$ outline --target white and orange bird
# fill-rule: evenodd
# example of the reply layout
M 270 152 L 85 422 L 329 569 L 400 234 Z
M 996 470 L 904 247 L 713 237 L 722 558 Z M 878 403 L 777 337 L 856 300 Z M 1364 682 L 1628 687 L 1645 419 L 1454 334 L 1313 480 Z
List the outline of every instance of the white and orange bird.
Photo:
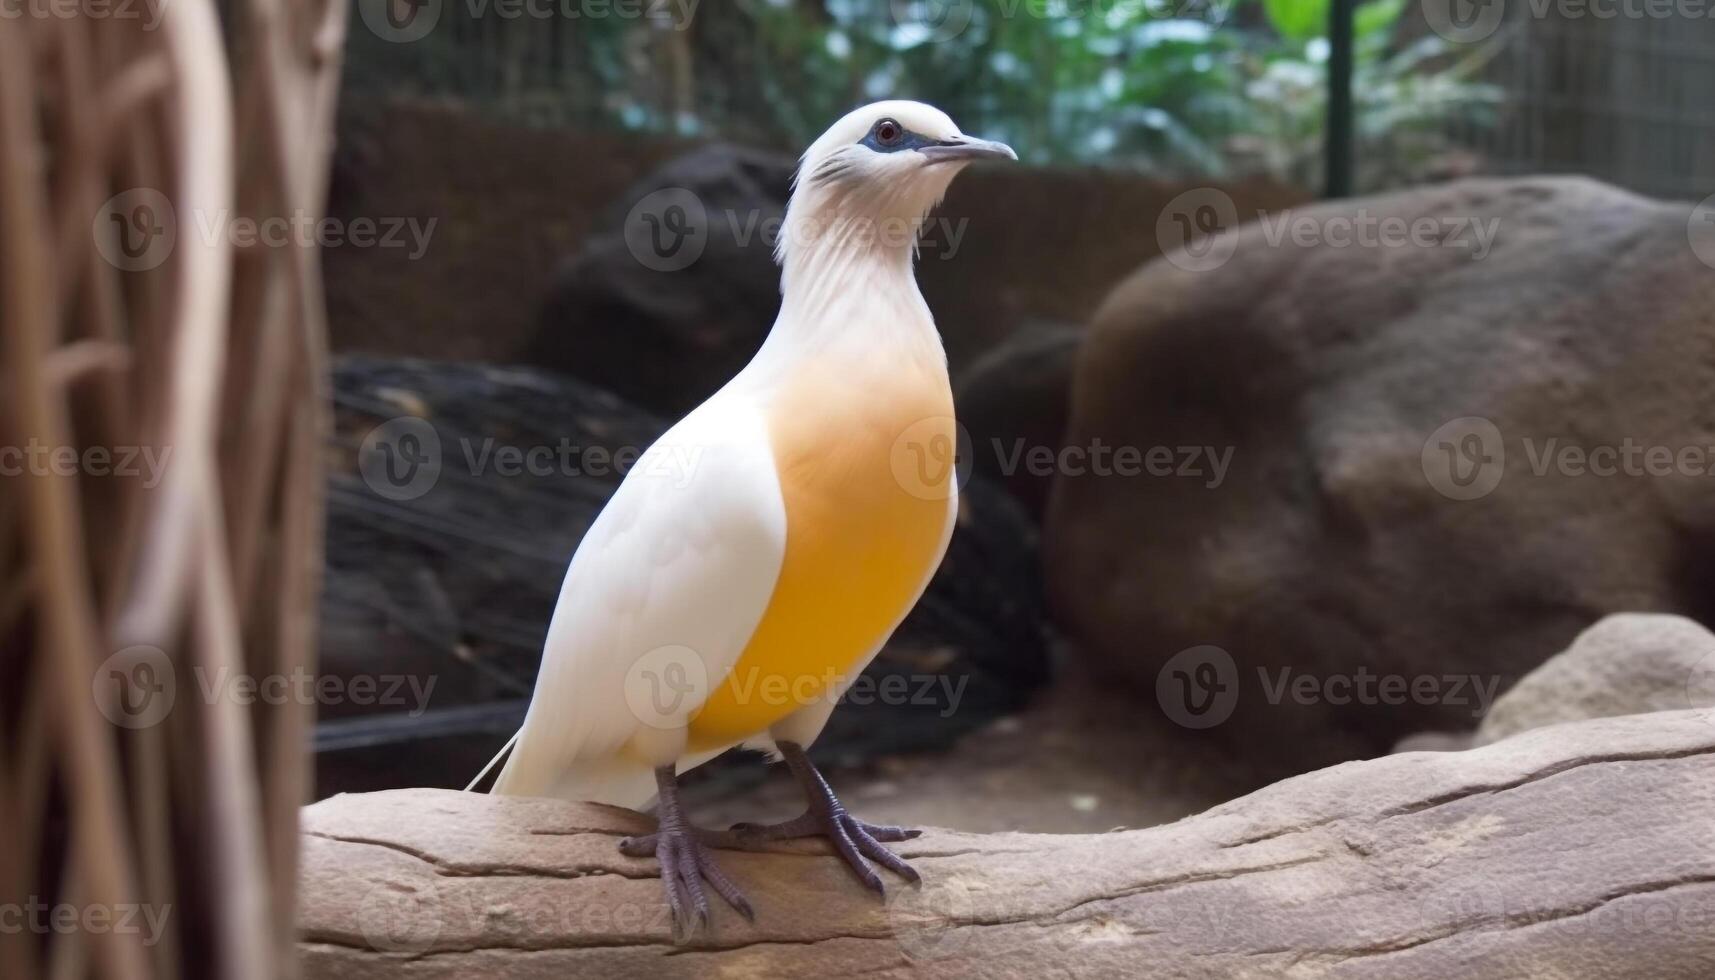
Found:
M 742 372 L 665 434 L 633 468 L 581 542 L 570 564 L 551 623 L 530 708 L 494 792 L 640 806 L 658 795 L 658 832 L 620 842 L 625 854 L 657 856 L 679 937 L 709 923 L 704 881 L 748 919 L 752 908 L 712 859 L 710 848 L 823 835 L 867 887 L 883 890 L 870 860 L 915 881 L 917 872 L 882 845 L 917 832 L 865 823 L 848 814 L 804 752 L 821 732 L 843 687 L 864 669 L 924 591 L 948 546 L 956 515 L 956 473 L 935 448 L 953 445 L 956 425 L 944 351 L 913 271 L 919 226 L 963 166 L 978 159 L 1017 159 L 1006 145 L 968 137 L 939 109 L 910 101 L 886 101 L 850 112 L 810 146 L 801 161 L 775 251 L 782 268 L 782 307 L 765 343 Z M 677 776 L 735 746 L 759 749 L 784 760 L 808 797 L 805 814 L 780 824 L 708 831 L 688 822 L 677 794 Z

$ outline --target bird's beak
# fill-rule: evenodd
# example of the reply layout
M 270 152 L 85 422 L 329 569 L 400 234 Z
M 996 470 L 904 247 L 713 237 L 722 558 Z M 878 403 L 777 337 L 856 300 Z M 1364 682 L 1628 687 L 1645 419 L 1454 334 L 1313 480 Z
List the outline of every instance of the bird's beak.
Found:
M 1003 143 L 964 136 L 960 136 L 934 145 L 922 147 L 918 150 L 930 164 L 987 159 L 1017 160 L 1017 155 L 1012 148 Z

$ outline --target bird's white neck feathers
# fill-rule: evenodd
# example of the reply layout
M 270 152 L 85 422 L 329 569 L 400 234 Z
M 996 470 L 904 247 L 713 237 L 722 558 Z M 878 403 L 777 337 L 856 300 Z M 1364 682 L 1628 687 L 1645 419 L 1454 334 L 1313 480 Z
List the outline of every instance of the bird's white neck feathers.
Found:
M 782 307 L 763 351 L 775 356 L 856 345 L 882 353 L 906 350 L 943 356 L 933 320 L 915 280 L 914 262 L 924 219 L 946 190 L 953 167 L 945 174 L 924 174 L 888 183 L 819 181 L 800 171 L 774 249 L 782 270 Z

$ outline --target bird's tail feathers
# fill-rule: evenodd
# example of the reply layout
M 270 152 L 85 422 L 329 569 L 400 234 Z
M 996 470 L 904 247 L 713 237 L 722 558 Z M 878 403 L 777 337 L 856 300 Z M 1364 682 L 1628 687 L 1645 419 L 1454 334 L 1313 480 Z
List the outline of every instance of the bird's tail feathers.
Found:
M 654 770 L 647 764 L 623 757 L 612 756 L 543 766 L 530 764 L 523 753 L 515 751 L 508 759 L 490 792 L 506 795 L 558 798 L 563 800 L 596 802 L 637 809 L 647 805 L 657 794 Z
M 522 729 L 518 729 L 509 739 L 497 753 L 467 785 L 464 789 L 465 793 L 472 791 L 477 784 L 481 782 L 502 758 L 506 756 L 513 749 L 522 733 Z

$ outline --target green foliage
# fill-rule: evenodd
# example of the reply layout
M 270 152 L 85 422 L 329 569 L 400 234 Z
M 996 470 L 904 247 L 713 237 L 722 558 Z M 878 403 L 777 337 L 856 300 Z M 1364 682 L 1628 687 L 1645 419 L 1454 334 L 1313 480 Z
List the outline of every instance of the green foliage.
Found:
M 1166 175 L 1230 176 L 1258 171 L 1315 185 L 1325 101 L 1327 0 L 721 0 L 699 3 L 685 24 L 614 19 L 559 22 L 497 22 L 491 17 L 440 29 L 426 41 L 370 54 L 391 59 L 377 74 L 393 86 L 414 73 L 398 49 L 427 64 L 439 90 L 549 112 L 551 122 L 599 122 L 631 129 L 719 135 L 796 148 L 818 135 L 827 122 L 861 101 L 891 97 L 919 98 L 942 106 L 970 131 L 1010 141 L 1030 161 L 1123 164 Z M 1498 94 L 1475 80 L 1487 55 L 1458 56 L 1436 36 L 1403 45 L 1395 31 L 1408 0 L 1367 0 L 1355 13 L 1357 126 L 1370 183 L 1408 179 L 1445 150 L 1449 123 L 1483 125 Z M 364 55 L 353 54 L 353 78 L 363 77 Z
M 1325 35 L 1329 18 L 1329 0 L 1263 0 L 1269 22 L 1283 40 L 1300 44 L 1313 38 Z

